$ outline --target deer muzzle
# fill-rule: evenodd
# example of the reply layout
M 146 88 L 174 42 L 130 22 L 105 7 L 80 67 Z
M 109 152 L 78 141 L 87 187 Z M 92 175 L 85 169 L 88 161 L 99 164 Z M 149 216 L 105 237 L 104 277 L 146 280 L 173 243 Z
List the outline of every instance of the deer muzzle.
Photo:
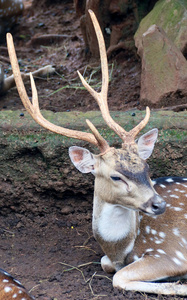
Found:
M 144 203 L 140 209 L 144 212 L 146 213 L 158 215 L 164 213 L 166 208 L 166 203 L 163 199 L 163 198 L 156 194 L 154 196 L 149 199 L 146 203 Z

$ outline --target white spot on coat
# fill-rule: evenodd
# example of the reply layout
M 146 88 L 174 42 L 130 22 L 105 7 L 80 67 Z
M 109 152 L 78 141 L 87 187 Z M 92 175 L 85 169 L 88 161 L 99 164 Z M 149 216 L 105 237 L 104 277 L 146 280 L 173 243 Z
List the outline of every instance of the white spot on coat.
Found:
M 4 288 L 5 293 L 6 292 L 7 293 L 13 290 L 12 289 L 12 288 L 7 286 Z
M 182 264 L 180 260 L 174 257 L 174 258 L 171 259 L 173 260 L 175 264 L 180 265 Z
M 161 249 L 157 249 L 157 253 L 158 252 L 161 254 L 166 254 L 166 252 L 165 251 Z
M 177 250 L 176 251 L 175 250 L 176 254 L 178 257 L 179 258 L 183 260 L 186 260 L 182 252 L 181 252 Z
M 160 187 L 165 188 L 166 188 L 166 186 L 162 184 L 160 184 Z
M 178 196 L 173 194 L 171 195 L 170 196 L 170 197 L 178 199 L 180 197 Z
M 176 211 L 182 211 L 183 209 L 179 207 L 174 207 L 172 208 Z
M 166 181 L 166 182 L 170 183 L 175 181 L 171 178 L 167 178 Z
M 156 233 L 158 232 L 154 229 L 151 229 L 151 233 L 154 235 L 158 234 Z
M 146 233 L 149 234 L 151 229 L 150 226 L 147 225 L 145 228 Z
M 178 228 L 173 228 L 172 230 L 174 235 L 179 236 L 180 236 L 180 232 Z
M 159 232 L 159 236 L 162 238 L 165 238 L 166 236 L 167 235 L 163 232 Z

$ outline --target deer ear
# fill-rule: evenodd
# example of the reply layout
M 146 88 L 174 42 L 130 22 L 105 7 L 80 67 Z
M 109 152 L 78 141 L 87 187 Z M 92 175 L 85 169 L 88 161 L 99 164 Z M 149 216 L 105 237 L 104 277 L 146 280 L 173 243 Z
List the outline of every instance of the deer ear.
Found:
M 154 146 L 158 136 L 158 129 L 156 128 L 153 129 L 143 135 L 139 138 L 137 143 L 138 145 L 138 152 L 140 157 L 145 160 L 150 157 L 154 148 Z
M 84 148 L 75 146 L 73 146 L 69 148 L 69 155 L 71 160 L 74 165 L 80 172 L 85 173 L 93 172 L 94 171 L 94 167 L 95 161 L 93 154 L 88 150 Z

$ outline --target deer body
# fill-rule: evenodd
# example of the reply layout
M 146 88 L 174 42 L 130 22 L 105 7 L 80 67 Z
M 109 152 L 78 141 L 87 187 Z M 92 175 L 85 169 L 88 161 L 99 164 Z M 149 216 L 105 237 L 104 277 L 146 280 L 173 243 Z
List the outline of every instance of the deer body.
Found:
M 103 155 L 96 156 L 92 154 L 88 155 L 88 150 L 77 147 L 71 147 L 69 152 L 71 160 L 78 169 L 84 173 L 92 172 L 95 176 L 95 185 L 93 207 L 93 230 L 94 236 L 99 243 L 105 255 L 101 260 L 101 265 L 104 271 L 111 273 L 115 273 L 113 281 L 114 286 L 128 290 L 140 290 L 143 292 L 155 292 L 165 294 L 174 294 L 176 291 L 170 283 L 147 283 L 143 284 L 142 281 L 157 281 L 163 279 L 170 279 L 173 277 L 187 278 L 187 233 L 186 229 L 187 221 L 187 178 L 161 178 L 156 180 L 152 183 L 148 175 L 148 170 L 146 162 L 140 157 L 147 158 L 151 155 L 157 136 L 157 130 L 153 129 L 139 139 L 138 144 L 138 152 L 134 151 L 132 156 L 132 149 L 117 149 L 112 148 Z M 178 286 L 180 295 L 187 295 L 187 285 L 183 286 Z M 148 213 L 148 215 L 142 213 L 140 211 Z
M 23 8 L 24 8 L 22 0 L 0 0 L 0 36 L 1 40 L 4 39 L 5 33 L 11 29 L 13 25 L 15 25 L 19 16 L 23 13 Z
M 30 296 L 26 290 L 19 281 L 14 278 L 8 273 L 5 271 L 1 269 L 0 270 L 0 299 L 3 300 L 14 300 L 12 299 L 21 300 L 34 300 L 34 299 L 31 295 Z
M 162 265 L 165 258 L 168 262 L 166 266 L 167 269 L 170 264 L 172 272 L 169 277 L 179 276 L 179 270 L 181 267 L 181 275 L 187 274 L 187 233 L 186 229 L 187 217 L 187 203 L 185 194 L 181 195 L 187 182 L 184 178 L 176 178 L 171 179 L 175 182 L 171 184 L 167 182 L 167 178 L 162 178 L 155 182 L 155 188 L 162 197 L 167 197 L 167 208 L 164 214 L 151 216 L 113 205 L 115 207 L 110 207 L 109 210 L 103 206 L 99 212 L 94 209 L 93 214 L 93 231 L 96 238 L 99 242 L 105 253 L 112 263 L 113 265 L 113 270 L 106 270 L 110 266 L 105 265 L 106 260 L 103 260 L 102 268 L 109 272 L 115 272 L 119 270 L 119 266 L 123 266 L 139 260 L 146 255 L 151 257 L 158 262 L 159 260 Z M 94 198 L 94 205 L 99 207 L 97 198 Z M 165 190 L 160 191 L 160 189 L 164 189 L 159 185 L 164 186 L 165 184 Z M 163 277 L 164 278 L 168 277 L 166 272 Z M 149 280 L 153 280 L 155 278 L 149 278 Z M 158 265 L 160 271 L 161 266 Z M 150 269 L 148 274 L 150 277 Z
M 167 207 L 166 211 L 163 215 L 155 216 L 148 216 L 144 214 L 127 210 L 120 208 L 121 216 L 117 215 L 117 223 L 115 217 L 115 208 L 111 211 L 111 215 L 109 216 L 108 223 L 115 233 L 112 240 L 107 242 L 105 241 L 104 251 L 113 263 L 114 266 L 118 258 L 114 256 L 120 256 L 120 265 L 123 266 L 138 261 L 146 255 L 157 263 L 159 274 L 162 266 L 163 270 L 163 261 L 166 260 L 166 274 L 164 269 L 163 271 L 163 275 L 159 275 L 162 279 L 167 277 L 168 267 L 168 263 L 171 268 L 171 272 L 169 277 L 179 276 L 179 269 L 182 275 L 186 274 L 187 270 L 187 241 L 186 224 L 187 214 L 185 214 L 187 207 L 186 201 L 182 202 L 181 195 L 175 191 L 174 194 L 168 192 L 167 201 Z M 155 185 L 155 189 L 159 191 L 160 185 L 166 185 L 166 192 L 162 191 L 159 194 L 165 197 L 170 188 L 166 181 L 168 179 L 162 179 L 163 184 L 160 183 Z M 184 179 L 177 178 L 177 180 L 171 187 L 181 186 L 181 189 L 185 184 Z M 155 280 L 155 278 L 151 278 L 151 271 L 149 268 L 147 280 Z M 103 267 L 107 272 L 106 258 L 103 262 Z M 98 237 L 96 233 L 96 237 L 102 245 L 102 237 Z M 117 230 L 121 230 L 121 239 L 118 235 Z M 177 200 L 177 197 L 180 197 L 180 204 Z M 116 244 L 111 248 L 111 242 Z M 113 247 L 114 253 L 110 253 Z M 117 267 L 112 271 L 118 271 Z M 165 222 L 169 219 L 169 223 Z M 118 236 L 119 240 L 115 240 Z M 122 234 L 124 231 L 124 237 Z
M 144 214 L 139 215 L 139 221 L 138 230 L 136 234 L 136 238 L 133 249 L 127 256 L 125 262 L 128 266 L 122 269 L 115 274 L 113 281 L 114 286 L 123 288 L 129 290 L 140 290 L 143 292 L 150 292 L 154 290 L 154 293 L 171 294 L 179 293 L 181 295 L 187 295 L 187 285 L 176 285 L 173 283 L 145 283 L 142 281 L 154 281 L 172 279 L 187 279 L 187 233 L 186 229 L 187 223 L 187 196 L 186 192 L 187 182 L 187 178 L 160 178 L 155 181 L 155 190 L 167 201 L 166 210 L 164 214 L 157 216 L 148 216 Z
M 5 0 L 7 1 L 0 0 L 0 17 L 3 19 L 14 18 L 22 13 L 23 9 L 23 1 L 21 0 Z
M 95 177 L 94 201 L 93 206 L 93 232 L 105 255 L 101 260 L 102 269 L 108 272 L 116 272 L 113 278 L 113 286 L 123 289 L 152 293 L 187 295 L 187 285 L 167 282 L 159 283 L 154 281 L 176 277 L 181 279 L 187 277 L 187 234 L 186 230 L 187 220 L 187 178 L 177 178 L 159 179 L 153 184 L 150 178 L 146 161 L 152 153 L 158 134 L 158 129 L 152 129 L 135 141 L 135 137 L 146 125 L 150 116 L 150 110 L 146 107 L 146 116 L 140 123 L 128 132 L 115 122 L 110 115 L 107 102 L 108 82 L 108 69 L 106 51 L 101 30 L 93 12 L 89 11 L 94 26 L 98 41 L 101 59 L 102 81 L 102 87 L 99 93 L 89 86 L 80 73 L 78 73 L 83 84 L 97 102 L 101 111 L 103 118 L 107 124 L 123 141 L 121 149 L 117 149 L 110 147 L 91 122 L 87 120 L 88 125 L 92 133 L 84 132 L 68 129 L 52 124 L 43 117 L 39 108 L 37 91 L 31 74 L 32 102 L 28 98 L 20 73 L 12 38 L 10 34 L 7 35 L 8 50 L 16 84 L 20 97 L 26 109 L 37 123 L 51 131 L 65 136 L 83 140 L 91 143 L 99 148 L 101 154 L 95 155 L 86 149 L 76 146 L 70 147 L 69 152 L 71 160 L 77 169 L 83 173 L 92 173 Z

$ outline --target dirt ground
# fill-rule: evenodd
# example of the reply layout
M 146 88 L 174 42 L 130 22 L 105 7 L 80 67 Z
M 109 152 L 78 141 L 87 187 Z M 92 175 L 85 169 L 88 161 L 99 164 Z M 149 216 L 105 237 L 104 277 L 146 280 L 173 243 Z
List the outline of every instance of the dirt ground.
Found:
M 56 202 L 54 206 L 52 199 L 40 199 L 42 208 L 42 211 L 37 215 L 28 214 L 27 211 L 23 211 L 18 214 L 11 213 L 6 216 L 0 216 L 1 225 L 0 230 L 1 239 L 0 248 L 1 266 L 16 276 L 23 283 L 36 299 L 47 300 L 64 300 L 69 299 L 73 300 L 103 299 L 136 299 L 145 300 L 183 299 L 178 297 L 151 295 L 129 292 L 123 292 L 112 288 L 112 276 L 105 273 L 101 270 L 100 261 L 102 252 L 93 237 L 91 227 L 92 201 L 91 196 L 84 198 L 68 198 L 62 201 L 55 199 Z M 26 210 L 29 204 L 25 203 Z
M 42 66 L 50 64 L 56 66 L 56 73 L 49 78 L 37 80 L 36 83 L 39 96 L 41 109 L 45 109 L 55 111 L 61 111 L 80 110 L 85 111 L 98 109 L 97 105 L 88 92 L 82 89 L 82 85 L 76 71 L 80 70 L 88 80 L 90 84 L 99 90 L 101 83 L 100 61 L 91 58 L 85 55 L 85 49 L 80 27 L 80 22 L 76 15 L 72 1 L 64 1 L 60 4 L 51 5 L 47 9 L 41 0 L 38 5 L 36 10 L 32 9 L 25 13 L 19 24 L 13 28 L 12 32 L 21 70 L 25 72 L 33 71 Z M 110 82 L 108 102 L 111 110 L 126 110 L 133 107 L 139 107 L 140 75 L 140 61 L 133 51 L 129 52 L 123 50 L 115 55 L 109 62 Z M 21 109 L 22 105 L 18 96 L 16 89 L 12 89 L 8 94 L 0 98 L 0 109 Z M 40 45 L 40 40 L 32 45 L 31 40 L 32 37 L 45 34 L 58 34 L 62 35 L 61 42 L 53 42 L 49 39 L 45 39 L 44 45 Z M 7 76 L 11 75 L 11 71 L 8 57 L 7 50 L 4 42 L 0 47 L 1 54 L 5 59 L 0 58 Z M 26 84 L 26 86 L 29 94 L 30 83 Z
M 29 199 L 22 197 L 26 208 L 15 214 L 14 209 L 10 207 L 4 208 L 3 215 L 0 210 L 0 233 L 1 237 L 0 246 L 0 256 L 1 262 L 0 266 L 18 278 L 36 298 L 41 300 L 90 299 L 178 299 L 181 297 L 171 297 L 118 291 L 112 288 L 112 275 L 108 275 L 103 272 L 100 265 L 100 259 L 103 254 L 92 235 L 91 223 L 92 211 L 92 195 L 78 196 L 74 197 L 66 195 L 63 200 L 47 195 L 36 195 L 36 199 L 41 208 L 39 212 L 28 213 Z M 51 64 L 56 66 L 56 73 L 47 79 L 40 79 L 36 80 L 41 108 L 54 111 L 86 110 L 97 110 L 97 106 L 91 97 L 81 86 L 80 81 L 77 76 L 76 69 L 85 70 L 84 75 L 97 90 L 100 86 L 100 68 L 99 63 L 85 56 L 83 41 L 78 20 L 76 16 L 72 1 L 64 1 L 51 5 L 47 8 L 42 2 L 38 1 L 38 6 L 26 12 L 12 31 L 21 69 L 26 72 L 34 70 L 44 65 Z M 115 55 L 109 62 L 111 80 L 109 90 L 109 105 L 111 110 L 127 110 L 131 108 L 142 108 L 139 103 L 140 81 L 140 61 L 133 51 L 123 51 Z M 0 99 L 0 110 L 9 109 L 21 111 L 22 107 L 16 89 L 13 89 Z M 44 47 L 38 43 L 33 46 L 30 40 L 36 34 L 51 34 L 64 35 L 60 43 L 47 41 Z M 7 57 L 6 43 L 0 45 L 2 62 L 6 74 L 10 76 L 11 70 Z M 30 84 L 25 85 L 30 94 Z

